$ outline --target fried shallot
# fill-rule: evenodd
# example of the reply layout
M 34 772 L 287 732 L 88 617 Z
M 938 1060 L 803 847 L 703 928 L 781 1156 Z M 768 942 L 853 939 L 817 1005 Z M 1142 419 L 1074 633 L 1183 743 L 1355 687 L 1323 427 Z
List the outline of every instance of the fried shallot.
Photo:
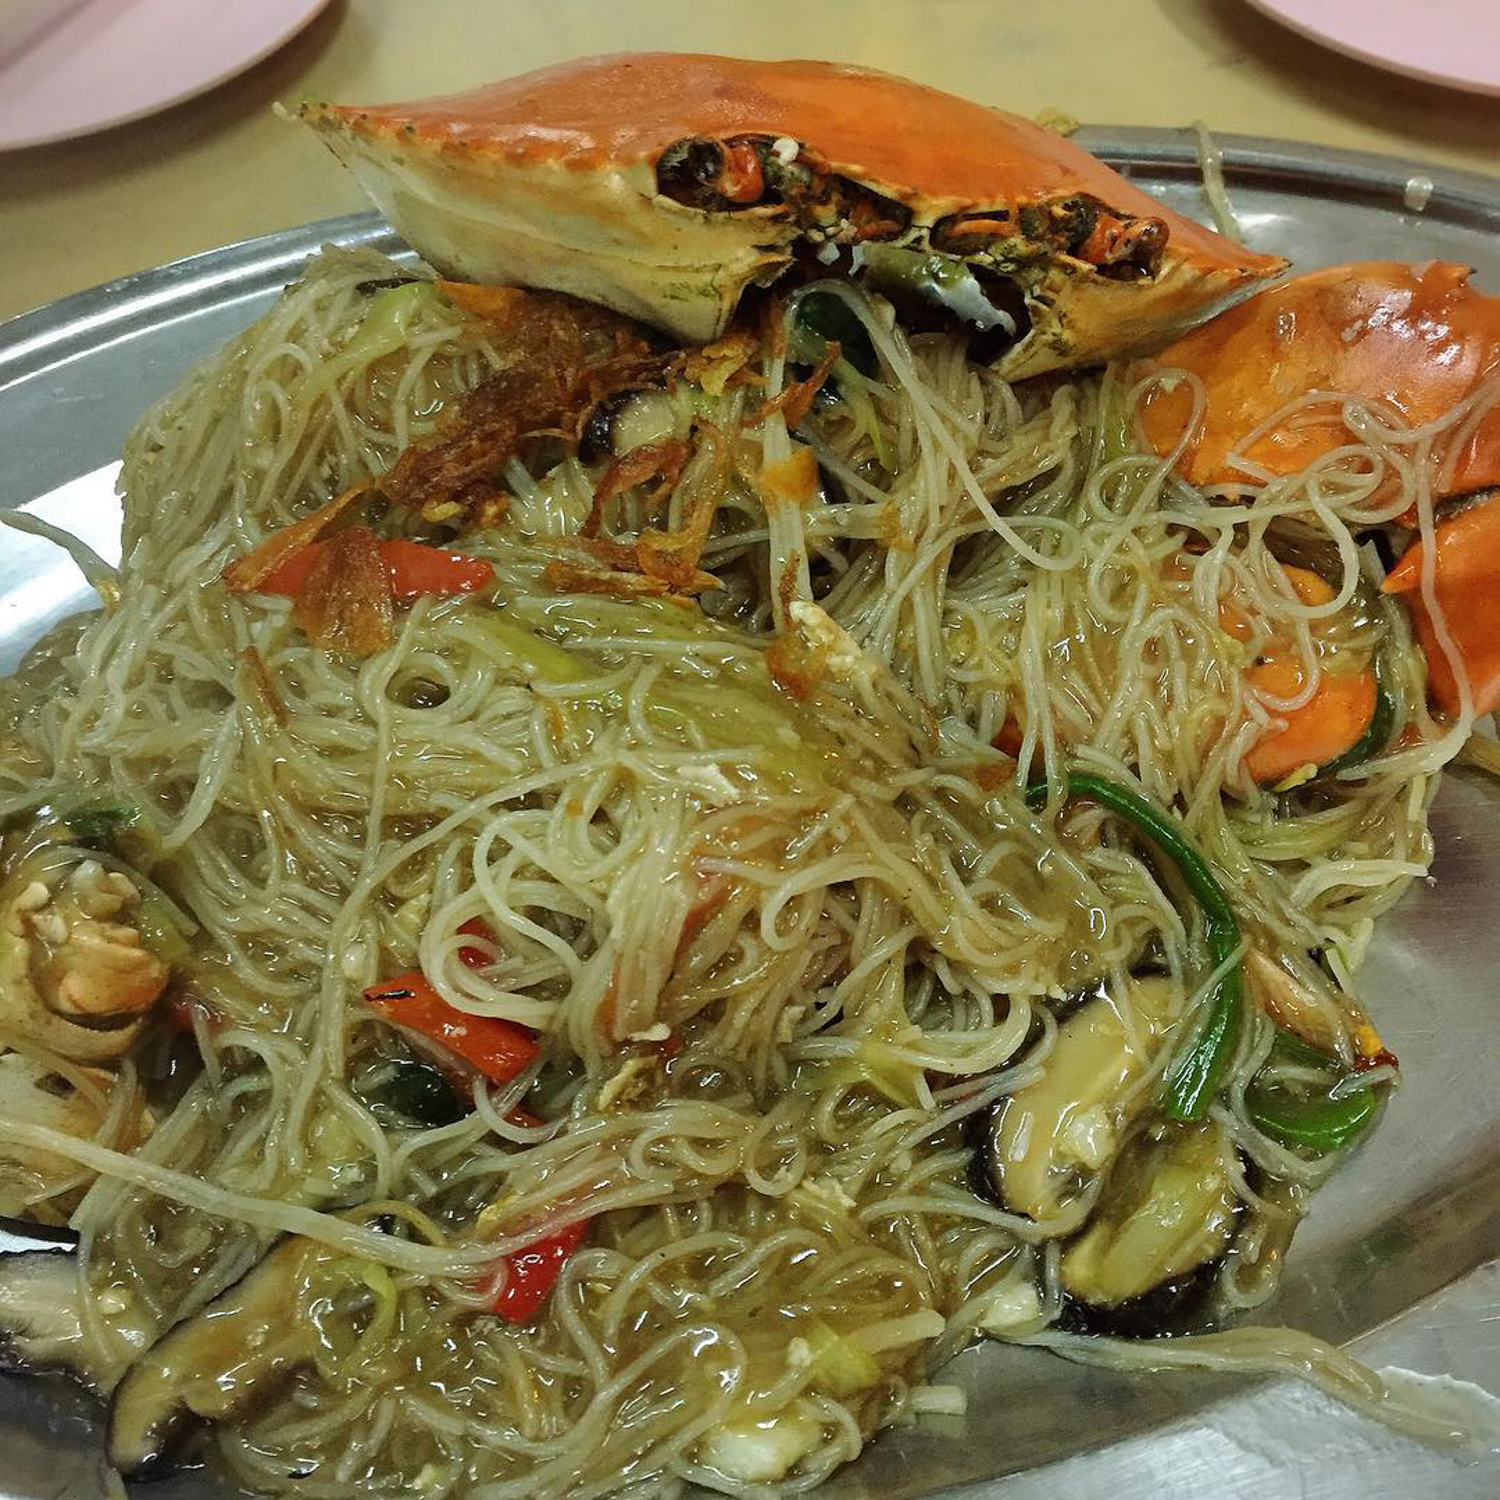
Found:
M 504 467 L 528 438 L 551 435 L 575 442 L 590 412 L 603 399 L 659 381 L 679 356 L 654 354 L 633 323 L 615 313 L 556 294 L 443 282 L 439 286 L 449 299 L 485 321 L 487 338 L 502 359 L 499 370 L 462 398 L 438 439 L 410 446 L 379 484 L 387 499 L 419 512 L 430 522 L 488 526 L 500 518 L 508 501 L 502 488 Z

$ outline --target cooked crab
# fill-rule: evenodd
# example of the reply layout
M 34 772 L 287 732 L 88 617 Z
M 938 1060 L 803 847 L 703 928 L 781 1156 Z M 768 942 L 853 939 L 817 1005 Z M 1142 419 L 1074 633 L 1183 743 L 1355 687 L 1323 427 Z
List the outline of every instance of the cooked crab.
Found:
M 1176 467 L 1192 483 L 1256 482 L 1236 458 L 1274 476 L 1292 475 L 1355 440 L 1345 418 L 1345 397 L 1370 404 L 1384 420 L 1420 428 L 1471 401 L 1471 410 L 1448 425 L 1434 440 L 1433 493 L 1438 501 L 1473 495 L 1474 502 L 1440 519 L 1434 551 L 1433 590 L 1479 713 L 1500 705 L 1500 650 L 1495 643 L 1496 600 L 1500 598 L 1500 508 L 1491 500 L 1500 481 L 1500 301 L 1470 287 L 1468 268 L 1436 261 L 1419 267 L 1383 262 L 1334 267 L 1311 273 L 1259 294 L 1170 345 L 1140 369 L 1186 370 L 1203 383 L 1203 422 L 1188 437 Z M 1387 580 L 1386 592 L 1406 594 L 1429 666 L 1429 691 L 1438 707 L 1453 714 L 1462 706 L 1459 686 L 1420 581 L 1424 551 L 1416 542 Z M 1162 456 L 1175 449 L 1191 416 L 1192 396 L 1186 384 L 1151 392 L 1141 413 L 1145 438 Z M 1303 396 L 1330 393 L 1277 421 L 1278 413 Z M 1409 510 L 1401 520 L 1415 527 L 1418 516 Z
M 1500 707 L 1500 491 L 1498 487 L 1452 508 L 1435 526 L 1432 547 L 1432 606 L 1422 583 L 1428 545 L 1419 538 L 1414 541 L 1381 585 L 1386 593 L 1404 596 L 1427 663 L 1429 695 L 1440 710 L 1456 715 L 1463 705 L 1459 681 L 1438 631 L 1435 615 L 1439 614 L 1468 683 L 1473 711 L 1480 715 Z
M 746 288 L 776 282 L 800 262 L 806 272 L 832 268 L 919 293 L 1008 342 L 998 367 L 1009 379 L 1084 364 L 1150 346 L 1204 318 L 1285 264 L 1242 248 L 1163 207 L 1071 142 L 1026 120 L 883 73 L 815 61 L 765 62 L 658 52 L 579 60 L 461 94 L 417 103 L 362 107 L 311 102 L 300 110 L 418 251 L 448 273 L 479 282 L 513 282 L 565 291 L 661 326 L 685 341 L 703 342 L 723 334 Z
M 1437 261 L 1419 267 L 1383 262 L 1331 267 L 1303 275 L 1254 296 L 1171 344 L 1149 361 L 1150 368 L 1186 370 L 1204 382 L 1205 416 L 1177 463 L 1185 478 L 1197 485 L 1250 480 L 1250 473 L 1230 460 L 1231 453 L 1274 475 L 1290 475 L 1353 440 L 1339 396 L 1357 398 L 1416 428 L 1441 417 L 1500 374 L 1500 298 L 1487 297 L 1468 285 L 1469 268 Z M 1442 494 L 1462 494 L 1500 484 L 1500 406 L 1493 406 L 1477 425 L 1456 424 L 1454 452 L 1442 454 L 1437 476 Z M 1145 434 L 1160 454 L 1175 447 L 1192 410 L 1187 385 L 1150 394 L 1141 415 Z M 1288 403 L 1315 392 L 1336 393 L 1284 422 L 1266 427 Z

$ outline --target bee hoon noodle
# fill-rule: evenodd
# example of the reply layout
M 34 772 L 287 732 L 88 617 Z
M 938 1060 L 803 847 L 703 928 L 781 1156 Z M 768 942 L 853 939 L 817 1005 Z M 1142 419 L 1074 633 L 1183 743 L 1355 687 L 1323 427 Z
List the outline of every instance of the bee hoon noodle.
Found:
M 1289 1233 L 1337 1159 L 1267 1130 L 1253 1090 L 1316 1080 L 1318 1064 L 1280 1047 L 1274 1019 L 1318 1044 L 1367 1102 L 1393 1080 L 1350 995 L 1373 924 L 1431 859 L 1425 808 L 1471 724 L 1429 718 L 1421 658 L 1360 533 L 1415 506 L 1430 531 L 1432 458 L 1468 407 L 1423 430 L 1352 403 L 1348 447 L 1294 477 L 1195 490 L 1133 435 L 1153 381 L 1123 367 L 1008 386 L 956 331 L 912 333 L 849 282 L 816 283 L 768 306 L 738 379 L 708 366 L 608 403 L 605 447 L 540 436 L 507 461 L 505 515 L 468 530 L 378 500 L 378 480 L 513 356 L 490 324 L 374 252 L 327 249 L 254 327 L 143 419 L 124 455 L 125 550 L 112 605 L 43 643 L 0 699 L 0 801 L 11 871 L 85 869 L 155 907 L 174 945 L 169 992 L 116 1063 L 96 1068 L 5 1021 L 0 1042 L 89 1105 L 86 1130 L 2 1106 L 4 1211 L 81 1232 L 80 1365 L 106 1388 L 163 1332 L 228 1292 L 279 1246 L 304 1245 L 279 1307 L 307 1333 L 287 1369 L 211 1430 L 217 1461 L 250 1487 L 324 1498 L 393 1493 L 500 1500 L 676 1493 L 692 1482 L 738 1496 L 810 1490 L 906 1409 L 954 1409 L 956 1394 L 929 1384 L 944 1359 L 985 1332 L 1145 1365 L 1189 1361 L 1306 1373 L 1373 1407 L 1380 1384 L 1320 1345 L 1210 1329 L 1268 1297 Z M 1217 1248 L 1169 1267 L 1197 1300 L 1169 1346 L 1090 1314 L 1067 1269 L 1182 1056 L 1242 967 L 1249 997 L 1215 1094 L 1196 1115 L 1226 1182 Z M 225 567 L 348 488 L 376 480 L 347 517 L 490 564 L 487 588 L 402 603 L 384 648 L 361 656 L 314 643 L 289 596 L 225 586 Z M 1069 1025 L 1100 996 L 1136 1063 L 1105 1111 L 1081 1099 L 1066 1180 L 1031 1198 L 993 1165 L 1006 1115 L 1062 1077 Z M 1246 756 L 1349 659 L 1380 661 L 1381 692 L 1408 735 L 1360 764 L 1258 787 Z M 363 992 L 418 972 L 452 1012 L 515 1023 L 536 1051 L 506 1083 L 466 1064 Z M 707 513 L 694 597 L 607 587 L 577 564 L 579 537 L 677 534 Z M 1167 816 L 1228 895 L 1239 937 L 1205 957 L 1206 918 L 1157 842 L 1096 798 L 1066 794 L 1069 777 L 1107 781 Z M 795 428 L 799 311 L 811 296 L 860 332 L 872 359 L 841 358 Z M 610 463 L 643 443 L 679 444 L 681 464 L 611 498 L 599 533 L 594 493 Z M 562 1246 L 540 1305 L 519 1318 L 496 1313 L 538 1245 Z M 1303 670 L 1290 698 L 1264 692 L 1248 671 L 1278 641 Z M 406 1102 L 391 1084 L 419 1082 L 439 1113 Z M 1327 583 L 1310 597 L 1289 582 L 1299 568 Z M 90 837 L 80 803 L 114 821 Z

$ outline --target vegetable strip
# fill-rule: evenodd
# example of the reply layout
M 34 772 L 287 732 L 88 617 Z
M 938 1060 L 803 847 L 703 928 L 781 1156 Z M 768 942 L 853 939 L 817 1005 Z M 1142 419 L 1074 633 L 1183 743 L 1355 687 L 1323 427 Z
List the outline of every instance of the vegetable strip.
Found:
M 1203 912 L 1205 938 L 1213 968 L 1224 971 L 1206 1005 L 1203 1023 L 1166 1069 L 1159 1088 L 1159 1101 L 1166 1114 L 1183 1121 L 1201 1120 L 1220 1086 L 1238 1042 L 1243 1016 L 1243 974 L 1239 955 L 1242 945 L 1240 925 L 1226 894 L 1205 859 L 1168 813 L 1123 785 L 1095 775 L 1073 771 L 1066 774 L 1063 785 L 1064 797 L 1091 799 L 1132 824 L 1175 867 Z M 1044 780 L 1032 783 L 1026 793 L 1027 804 L 1034 809 L 1044 806 L 1050 793 L 1050 784 Z
M 1338 1085 L 1356 1075 L 1345 1073 L 1338 1059 L 1278 1026 L 1272 1057 L 1280 1056 L 1298 1066 L 1316 1068 L 1328 1076 L 1327 1092 L 1306 1094 L 1290 1090 L 1262 1072 L 1250 1083 L 1245 1092 L 1246 1111 L 1257 1129 L 1284 1146 L 1322 1156 L 1351 1145 L 1373 1120 L 1381 1100 L 1379 1087 L 1358 1088 L 1339 1096 L 1335 1091 Z M 1397 1066 L 1394 1056 L 1382 1048 L 1376 1055 L 1379 1066 Z M 1354 1074 L 1366 1070 L 1357 1061 Z
M 1246 1106 L 1251 1119 L 1261 1131 L 1284 1146 L 1303 1149 L 1321 1155 L 1342 1149 L 1352 1143 L 1374 1118 L 1379 1102 L 1378 1090 L 1373 1087 L 1363 1088 L 1342 1096 L 1300 1098 L 1253 1083 L 1246 1093 Z
M 503 1019 L 468 1014 L 450 1005 L 420 972 L 409 972 L 364 990 L 364 998 L 383 1018 L 416 1031 L 472 1065 L 493 1083 L 508 1084 L 529 1066 L 540 1053 L 536 1041 L 525 1028 Z
M 581 1243 L 587 1231 L 589 1221 L 584 1218 L 505 1257 L 506 1277 L 492 1305 L 495 1312 L 510 1323 L 528 1322 L 544 1304 L 555 1286 L 565 1264 Z

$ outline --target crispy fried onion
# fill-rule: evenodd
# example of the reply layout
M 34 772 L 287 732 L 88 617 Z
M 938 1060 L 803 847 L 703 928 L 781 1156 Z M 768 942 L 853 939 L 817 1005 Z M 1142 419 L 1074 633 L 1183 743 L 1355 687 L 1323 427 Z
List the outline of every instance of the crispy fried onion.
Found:
M 591 512 L 580 531 L 584 537 L 597 536 L 601 531 L 609 502 L 619 495 L 654 479 L 659 481 L 650 497 L 651 505 L 659 505 L 677 484 L 690 454 L 689 444 L 679 439 L 668 439 L 637 445 L 612 463 L 597 483 Z
M 806 379 L 788 386 L 767 401 L 746 419 L 746 426 L 753 427 L 760 425 L 776 413 L 780 413 L 789 429 L 795 429 L 806 417 L 818 392 L 828 378 L 841 355 L 841 346 L 836 342 L 830 342 L 823 358 Z
M 350 487 L 299 521 L 275 531 L 249 552 L 231 562 L 224 570 L 223 578 L 232 593 L 253 593 L 289 556 L 318 539 L 345 514 L 351 506 L 371 489 L 373 481 L 363 480 Z
M 254 698 L 266 717 L 277 726 L 284 729 L 290 722 L 288 712 L 264 658 L 254 645 L 248 645 L 240 652 L 238 658 L 254 694 Z
M 795 444 L 792 453 L 786 458 L 763 467 L 754 482 L 767 511 L 778 505 L 792 505 L 805 510 L 817 496 L 818 470 L 814 449 L 801 444 Z
M 393 639 L 394 593 L 391 577 L 380 554 L 378 538 L 366 528 L 352 525 L 328 538 L 293 606 L 293 619 L 313 643 L 324 650 L 369 655 L 384 648 Z
M 686 353 L 683 368 L 684 374 L 708 394 L 718 396 L 731 386 L 759 382 L 762 378 L 748 367 L 761 351 L 761 337 L 752 329 L 741 326 L 731 329 L 722 339 Z
M 368 655 L 386 647 L 393 637 L 394 593 L 390 573 L 380 555 L 378 538 L 367 528 L 356 524 L 324 535 L 341 520 L 351 506 L 371 489 L 373 481 L 360 481 L 306 517 L 271 534 L 248 553 L 228 564 L 222 576 L 232 593 L 255 592 L 290 556 L 315 542 L 324 542 L 293 608 L 293 619 L 311 641 L 322 649 Z M 279 704 L 259 653 L 245 663 L 254 684 L 269 704 Z M 273 716 L 283 720 L 285 709 L 272 708 Z
M 597 535 L 580 536 L 570 544 L 578 555 L 550 563 L 543 576 L 547 586 L 559 591 L 612 594 L 622 598 L 690 596 L 722 587 L 718 579 L 699 565 L 715 517 L 728 492 L 731 479 L 731 449 L 723 433 L 711 422 L 699 421 L 701 440 L 672 495 L 671 509 L 679 519 L 672 529 L 644 528 L 633 545 Z
M 611 311 L 557 294 L 444 282 L 438 284 L 449 299 L 486 322 L 486 335 L 502 361 L 499 370 L 464 397 L 435 440 L 409 447 L 380 483 L 389 500 L 420 512 L 426 521 L 486 525 L 498 522 L 509 502 L 500 486 L 502 469 L 528 439 L 551 435 L 575 443 L 595 405 L 627 390 L 643 388 L 666 378 L 682 361 L 679 353 L 654 354 L 631 321 Z

